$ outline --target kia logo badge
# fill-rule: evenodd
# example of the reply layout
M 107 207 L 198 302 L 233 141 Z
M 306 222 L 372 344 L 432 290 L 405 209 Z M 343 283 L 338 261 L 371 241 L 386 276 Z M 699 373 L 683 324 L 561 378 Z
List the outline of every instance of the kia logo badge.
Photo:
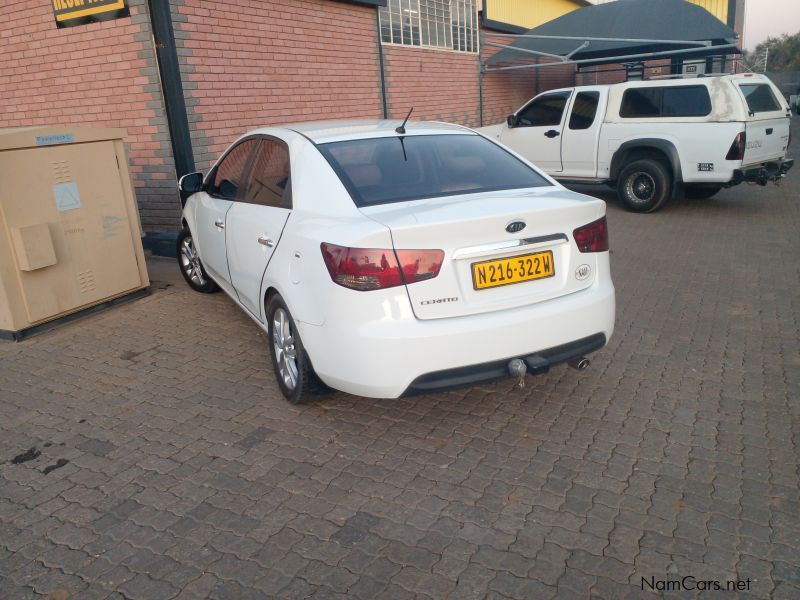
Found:
M 507 225 L 505 229 L 509 233 L 517 233 L 521 231 L 526 227 L 526 223 L 522 221 L 513 221 Z

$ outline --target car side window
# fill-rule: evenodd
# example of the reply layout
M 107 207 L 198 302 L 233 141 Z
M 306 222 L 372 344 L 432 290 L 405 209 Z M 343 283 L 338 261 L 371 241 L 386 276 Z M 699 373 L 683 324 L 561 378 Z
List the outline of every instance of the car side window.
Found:
M 213 179 L 209 188 L 209 193 L 214 196 L 230 200 L 235 200 L 241 192 L 244 178 L 249 159 L 257 143 L 257 139 L 251 138 L 241 142 L 229 151 L 216 168 Z
M 288 148 L 281 142 L 271 138 L 263 138 L 257 151 L 249 177 L 246 190 L 242 199 L 245 202 L 266 206 L 286 208 L 291 208 L 290 166 Z
M 549 94 L 537 98 L 520 111 L 518 115 L 518 124 L 523 127 L 556 126 L 560 125 L 567 100 L 570 96 L 570 92 L 561 92 L 557 93 Z
M 576 95 L 569 122 L 569 129 L 574 130 L 582 130 L 589 129 L 594 123 L 598 107 L 600 96 L 600 92 L 581 92 Z

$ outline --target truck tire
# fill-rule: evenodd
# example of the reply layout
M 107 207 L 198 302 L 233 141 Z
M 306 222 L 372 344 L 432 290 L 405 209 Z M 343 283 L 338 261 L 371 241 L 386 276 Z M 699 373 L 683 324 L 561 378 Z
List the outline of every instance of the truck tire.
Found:
M 702 200 L 711 198 L 721 190 L 723 186 L 719 185 L 696 185 L 692 186 L 686 186 L 684 191 L 687 199 L 694 200 Z
M 671 197 L 672 193 L 672 177 L 668 167 L 662 162 L 651 159 L 640 159 L 633 162 L 624 167 L 617 181 L 617 189 L 618 197 L 628 211 L 642 213 L 649 213 L 658 210 L 664 206 Z

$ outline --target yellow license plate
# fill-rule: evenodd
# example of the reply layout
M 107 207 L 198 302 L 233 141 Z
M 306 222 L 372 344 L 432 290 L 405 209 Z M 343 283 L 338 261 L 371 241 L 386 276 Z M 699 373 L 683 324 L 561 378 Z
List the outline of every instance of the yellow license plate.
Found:
M 536 253 L 475 263 L 471 265 L 472 269 L 473 287 L 478 290 L 502 286 L 551 277 L 555 275 L 553 255 L 552 251 Z

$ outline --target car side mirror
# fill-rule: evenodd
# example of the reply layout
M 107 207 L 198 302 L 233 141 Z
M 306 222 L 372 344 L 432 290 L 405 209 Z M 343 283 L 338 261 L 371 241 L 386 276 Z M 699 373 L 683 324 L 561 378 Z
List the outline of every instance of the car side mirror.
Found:
M 519 118 L 514 114 L 507 116 L 507 125 L 509 128 L 513 128 L 518 126 L 519 124 Z
M 203 175 L 200 171 L 183 175 L 179 180 L 178 186 L 180 191 L 187 195 L 196 193 L 202 190 L 203 182 Z

